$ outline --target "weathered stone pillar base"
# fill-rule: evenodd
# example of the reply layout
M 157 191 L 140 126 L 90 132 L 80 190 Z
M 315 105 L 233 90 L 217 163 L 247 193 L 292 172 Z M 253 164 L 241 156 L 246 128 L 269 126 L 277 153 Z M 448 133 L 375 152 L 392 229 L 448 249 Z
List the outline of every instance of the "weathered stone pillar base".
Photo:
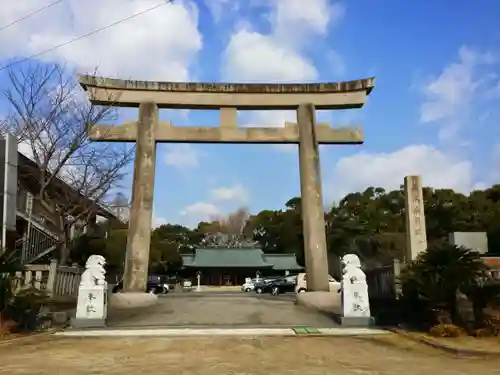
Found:
M 325 226 L 319 158 L 319 150 L 316 135 L 315 107 L 311 104 L 301 104 L 298 108 L 297 113 L 299 132 L 299 156 L 302 223 L 303 229 L 305 261 L 307 276 L 307 287 L 309 291 L 329 291 L 328 266 Z
M 138 308 L 146 307 L 154 305 L 158 302 L 158 296 L 152 293 L 130 293 L 114 293 L 110 295 L 109 300 L 109 306 L 110 310 L 120 310 Z
M 105 328 L 106 326 L 106 320 L 105 318 L 99 319 L 87 319 L 75 318 L 71 318 L 70 323 L 71 328 L 79 329 L 86 328 Z
M 372 317 L 344 317 L 340 316 L 338 320 L 339 324 L 344 327 L 356 328 L 371 327 L 375 325 L 375 319 Z
M 123 293 L 146 293 L 150 247 L 153 205 L 156 155 L 156 138 L 155 134 L 158 124 L 158 107 L 154 102 L 140 103 L 137 131 L 132 198 L 126 253 L 126 258 L 123 285 Z
M 339 293 L 333 292 L 308 292 L 310 291 L 297 294 L 297 298 L 296 303 L 307 308 L 331 315 L 332 317 L 336 314 L 339 314 L 341 311 L 341 301 Z

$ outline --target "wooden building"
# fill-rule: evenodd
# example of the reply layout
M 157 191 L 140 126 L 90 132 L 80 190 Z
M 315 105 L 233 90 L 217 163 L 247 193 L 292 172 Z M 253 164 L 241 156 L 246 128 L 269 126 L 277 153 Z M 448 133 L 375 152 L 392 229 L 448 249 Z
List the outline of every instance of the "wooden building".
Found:
M 40 189 L 39 185 L 41 171 L 35 162 L 17 151 L 17 140 L 11 136 L 0 137 L 0 188 L 2 192 L 0 202 L 0 253 L 3 248 L 14 248 L 18 251 L 20 261 L 25 264 L 44 262 L 63 240 L 60 231 L 60 218 L 53 205 L 35 198 Z M 54 196 L 59 197 L 67 206 L 69 202 L 74 203 L 75 215 L 85 211 L 87 220 L 74 223 L 69 234 L 71 239 L 86 231 L 96 220 L 97 215 L 108 219 L 115 218 L 113 213 L 73 189 L 61 179 L 55 178 L 47 189 Z M 51 173 L 46 171 L 45 177 Z
M 264 254 L 262 250 L 257 248 L 197 248 L 193 254 L 182 254 L 183 266 L 181 273 L 183 277 L 192 279 L 195 284 L 197 272 L 201 272 L 201 285 L 240 285 L 244 283 L 246 277 L 255 278 L 258 272 L 262 276 L 280 276 L 288 273 L 292 274 L 297 273 L 303 269 L 297 262 L 295 254 Z

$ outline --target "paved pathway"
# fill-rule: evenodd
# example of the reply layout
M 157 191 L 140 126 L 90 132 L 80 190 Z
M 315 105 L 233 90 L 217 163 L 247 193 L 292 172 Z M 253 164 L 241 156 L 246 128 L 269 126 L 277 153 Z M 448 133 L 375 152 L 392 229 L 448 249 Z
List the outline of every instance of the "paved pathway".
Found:
M 169 294 L 159 297 L 159 304 L 150 308 L 133 311 L 120 311 L 110 312 L 107 324 L 110 328 L 158 326 L 189 327 L 289 327 L 306 326 L 322 328 L 334 327 L 338 326 L 333 319 L 322 314 L 294 305 L 295 296 L 292 294 L 275 297 L 266 295 L 258 296 L 253 293 L 192 293 Z
M 43 339 L 0 345 L 0 374 L 13 375 L 35 374 L 39 375 L 54 374 L 89 375 L 105 374 L 109 375 L 164 374 L 190 375 L 194 374 L 211 375 L 231 374 L 248 375 L 267 375 L 272 374 L 305 375 L 426 375 L 435 373 L 441 375 L 500 375 L 500 359 L 470 358 L 459 358 L 406 340 L 395 335 L 370 338 L 305 337 L 235 338 L 212 337 L 208 338 L 60 338 L 52 336 Z

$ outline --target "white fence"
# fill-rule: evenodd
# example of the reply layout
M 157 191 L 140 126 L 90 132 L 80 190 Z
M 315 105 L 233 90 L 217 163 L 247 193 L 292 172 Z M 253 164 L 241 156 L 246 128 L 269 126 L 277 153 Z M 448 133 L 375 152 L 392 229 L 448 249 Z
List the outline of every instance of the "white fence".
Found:
M 56 260 L 53 260 L 50 265 L 26 265 L 23 271 L 16 272 L 14 281 L 16 290 L 33 286 L 38 289 L 46 291 L 50 298 L 54 300 L 76 301 L 81 276 L 83 269 L 78 266 L 59 266 Z

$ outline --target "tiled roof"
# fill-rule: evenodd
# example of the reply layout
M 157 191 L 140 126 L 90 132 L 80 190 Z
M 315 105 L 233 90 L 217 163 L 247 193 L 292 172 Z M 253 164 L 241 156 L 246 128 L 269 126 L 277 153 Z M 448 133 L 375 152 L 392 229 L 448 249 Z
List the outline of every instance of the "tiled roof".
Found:
M 257 268 L 270 268 L 281 271 L 288 270 L 300 270 L 303 268 L 297 264 L 295 254 L 264 254 L 261 249 L 249 248 L 201 248 L 196 250 L 195 254 L 182 254 L 183 267 L 194 268 L 236 268 L 240 267 Z
M 273 269 L 278 270 L 300 270 L 304 268 L 302 266 L 298 265 L 295 254 L 265 254 L 264 257 L 265 262 L 273 264 Z
M 265 262 L 263 258 L 263 252 L 259 249 L 250 249 L 240 248 L 236 249 L 216 248 L 212 249 L 206 248 L 196 249 L 193 261 L 190 263 L 188 258 L 183 257 L 183 261 L 187 260 L 188 262 L 184 262 L 184 266 L 194 268 L 206 268 L 210 267 L 217 268 L 235 268 L 239 267 L 258 268 L 271 268 L 272 264 Z
M 181 254 L 181 256 L 183 263 L 184 266 L 188 266 L 192 264 L 194 259 L 194 254 Z

